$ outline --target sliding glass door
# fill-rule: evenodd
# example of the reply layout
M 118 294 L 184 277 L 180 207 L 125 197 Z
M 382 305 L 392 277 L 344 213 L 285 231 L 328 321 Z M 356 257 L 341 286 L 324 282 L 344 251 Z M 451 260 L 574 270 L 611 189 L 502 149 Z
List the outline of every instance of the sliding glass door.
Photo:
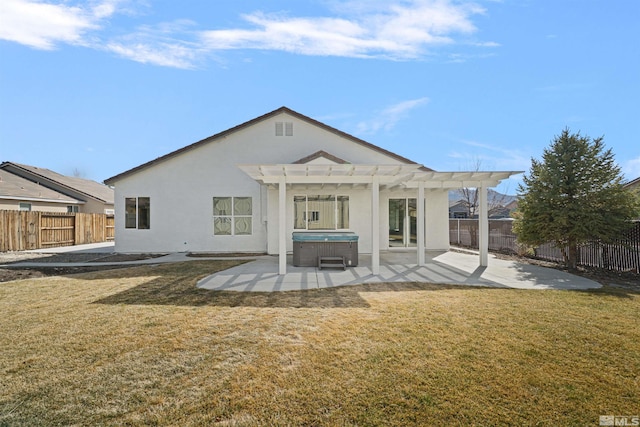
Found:
M 402 198 L 400 199 L 389 199 L 389 247 L 415 247 L 417 240 L 417 203 L 415 198 Z

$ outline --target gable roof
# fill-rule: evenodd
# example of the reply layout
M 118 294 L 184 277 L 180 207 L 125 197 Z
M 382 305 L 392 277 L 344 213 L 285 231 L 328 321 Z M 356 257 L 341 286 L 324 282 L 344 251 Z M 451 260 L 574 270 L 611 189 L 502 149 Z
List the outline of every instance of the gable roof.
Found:
M 56 191 L 79 200 L 84 200 L 90 198 L 106 204 L 114 204 L 114 191 L 109 187 L 94 181 L 81 178 L 65 176 L 48 169 L 27 165 L 10 162 L 3 162 L 0 166 L 0 168 L 31 181 L 50 188 Z
M 346 139 L 395 159 L 401 162 L 409 164 L 419 164 L 411 160 L 375 145 L 342 131 L 283 106 L 277 109 L 219 133 L 213 135 L 155 159 L 126 171 L 105 180 L 105 184 L 111 185 L 117 181 L 145 169 L 211 142 L 221 139 L 241 130 L 283 113 L 287 114 Z M 421 170 L 431 171 L 431 169 L 422 166 Z
M 75 204 L 82 203 L 75 199 L 59 192 L 2 169 L 0 169 L 0 199 L 21 200 L 36 202 L 48 202 L 70 204 Z
M 348 164 L 349 162 L 337 157 L 330 154 L 322 150 L 320 150 L 310 155 L 296 161 L 292 164 L 305 164 L 317 159 L 322 158 L 326 159 L 338 164 Z

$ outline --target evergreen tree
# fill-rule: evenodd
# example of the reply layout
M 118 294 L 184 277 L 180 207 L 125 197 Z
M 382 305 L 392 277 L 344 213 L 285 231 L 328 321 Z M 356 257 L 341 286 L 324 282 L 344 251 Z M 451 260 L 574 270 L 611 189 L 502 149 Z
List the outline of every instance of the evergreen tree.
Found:
M 570 133 L 569 129 L 564 129 L 543 152 L 542 161 L 533 159 L 529 175 L 524 175 L 523 182 L 518 188 L 519 204 L 514 226 L 519 242 L 534 246 L 551 242 L 562 250 L 565 263 L 568 268 L 576 269 L 580 245 L 595 239 L 607 242 L 620 237 L 630 226 L 630 221 L 640 208 L 638 197 L 623 187 L 621 171 L 615 161 L 611 149 L 605 149 L 602 137 L 593 139 Z

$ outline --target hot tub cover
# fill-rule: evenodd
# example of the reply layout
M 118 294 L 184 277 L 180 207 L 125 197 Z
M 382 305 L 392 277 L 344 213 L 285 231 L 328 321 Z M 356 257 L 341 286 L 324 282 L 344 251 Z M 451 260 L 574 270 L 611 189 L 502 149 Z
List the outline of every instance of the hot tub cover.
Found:
M 359 236 L 352 232 L 293 232 L 293 241 L 296 242 L 357 242 L 359 237 Z

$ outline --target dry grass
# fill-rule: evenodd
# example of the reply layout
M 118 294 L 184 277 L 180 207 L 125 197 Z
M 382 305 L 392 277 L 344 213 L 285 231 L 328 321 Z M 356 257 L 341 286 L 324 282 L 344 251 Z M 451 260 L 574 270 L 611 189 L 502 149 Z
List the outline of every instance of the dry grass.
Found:
M 592 292 L 504 290 L 418 284 L 384 284 L 276 294 L 221 293 L 195 289 L 196 279 L 239 262 L 228 260 L 132 268 L 0 283 L 0 425 L 209 425 L 232 426 L 279 425 L 597 425 L 599 414 L 637 415 L 640 410 L 640 294 L 609 288 Z

